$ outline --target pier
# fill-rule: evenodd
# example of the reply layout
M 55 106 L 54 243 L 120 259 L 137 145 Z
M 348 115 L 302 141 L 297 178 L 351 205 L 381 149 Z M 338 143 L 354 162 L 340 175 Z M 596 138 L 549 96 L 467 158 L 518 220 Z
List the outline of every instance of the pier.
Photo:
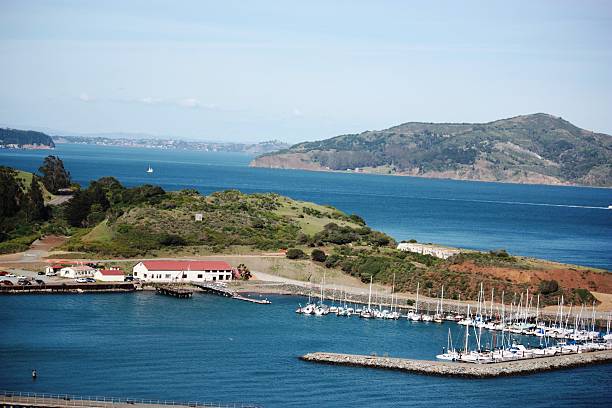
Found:
M 356 366 L 361 367 L 394 370 L 427 375 L 473 378 L 484 378 L 532 374 L 539 372 L 595 364 L 612 363 L 612 350 L 526 359 L 486 364 L 477 364 L 409 359 L 373 356 L 318 352 L 305 355 L 299 358 L 304 361 L 334 365 Z
M 175 286 L 166 285 L 164 286 L 160 286 L 156 287 L 156 292 L 159 294 L 179 298 L 191 298 L 193 294 L 193 291 L 189 289 Z
M 61 283 L 49 283 L 42 285 L 24 285 L 0 286 L 0 294 L 31 294 L 36 293 L 40 294 L 51 293 L 59 294 L 70 293 L 90 293 L 113 292 L 132 292 L 138 289 L 133 282 L 98 283 L 85 283 L 63 282 Z
M 212 283 L 193 283 L 192 281 L 192 285 L 200 289 L 205 292 L 221 296 L 258 304 L 270 304 L 271 302 L 266 299 L 260 299 L 250 298 L 242 295 L 237 292 L 230 289 L 224 286 L 218 284 Z
M 52 408 L 64 408 L 71 407 L 94 408 L 166 408 L 170 407 L 183 408 L 215 407 L 218 408 L 257 408 L 257 405 L 245 403 L 233 403 L 223 404 L 210 402 L 190 401 L 183 402 L 168 400 L 136 399 L 94 396 L 80 396 L 65 394 L 36 393 L 30 392 L 0 391 L 0 407 L 31 408 L 29 407 Z

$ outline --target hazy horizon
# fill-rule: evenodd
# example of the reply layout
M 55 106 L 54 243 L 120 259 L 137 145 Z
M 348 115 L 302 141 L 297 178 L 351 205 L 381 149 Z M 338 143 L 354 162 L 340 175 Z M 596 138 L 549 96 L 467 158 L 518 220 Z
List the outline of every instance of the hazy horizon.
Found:
M 0 50 L 4 57 L 0 69 L 4 85 L 0 100 L 0 122 L 16 128 L 49 129 L 74 134 L 144 134 L 159 138 L 237 142 L 256 142 L 274 139 L 292 143 L 390 127 L 407 122 L 486 122 L 540 111 L 561 117 L 582 128 L 612 135 L 612 51 L 608 43 L 612 35 L 612 6 L 603 1 L 481 2 L 322 2 L 182 2 L 178 4 L 166 1 L 142 2 L 5 1 L 0 4 Z

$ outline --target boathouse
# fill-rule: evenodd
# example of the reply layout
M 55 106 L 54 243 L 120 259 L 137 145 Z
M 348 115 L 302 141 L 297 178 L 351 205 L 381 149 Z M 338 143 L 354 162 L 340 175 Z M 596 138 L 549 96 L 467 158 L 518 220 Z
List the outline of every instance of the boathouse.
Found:
M 123 282 L 125 277 L 122 270 L 114 269 L 107 269 L 103 270 L 99 270 L 94 273 L 94 278 L 99 281 L 106 282 Z
M 232 280 L 233 268 L 227 262 L 221 261 L 197 261 L 193 260 L 185 261 L 169 261 L 155 260 L 153 261 L 142 261 L 136 264 L 133 268 L 133 277 L 146 282 L 156 282 L 165 283 L 186 281 L 184 282 L 228 281 Z

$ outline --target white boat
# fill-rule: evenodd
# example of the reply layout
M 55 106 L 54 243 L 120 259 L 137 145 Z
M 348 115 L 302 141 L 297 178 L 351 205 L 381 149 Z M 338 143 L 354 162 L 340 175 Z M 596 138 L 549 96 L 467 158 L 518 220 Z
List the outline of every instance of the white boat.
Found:
M 153 173 L 154 172 L 153 168 L 149 165 L 147 171 L 145 172 L 149 173 Z

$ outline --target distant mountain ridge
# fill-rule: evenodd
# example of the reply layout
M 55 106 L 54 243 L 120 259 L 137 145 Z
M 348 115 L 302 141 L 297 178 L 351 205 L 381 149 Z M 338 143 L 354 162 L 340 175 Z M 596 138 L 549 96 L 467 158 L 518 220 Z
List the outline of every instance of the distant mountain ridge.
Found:
M 44 133 L 35 131 L 11 129 L 9 128 L 0 128 L 0 148 L 54 148 L 55 144 L 50 136 Z
M 320 141 L 299 143 L 287 149 L 259 156 L 250 163 L 253 167 L 292 168 L 314 170 L 349 171 L 442 178 L 539 184 L 571 184 L 612 187 L 612 136 L 582 129 L 561 118 L 542 113 L 536 113 L 480 124 L 458 123 L 431 123 L 409 122 L 383 130 L 344 135 Z

